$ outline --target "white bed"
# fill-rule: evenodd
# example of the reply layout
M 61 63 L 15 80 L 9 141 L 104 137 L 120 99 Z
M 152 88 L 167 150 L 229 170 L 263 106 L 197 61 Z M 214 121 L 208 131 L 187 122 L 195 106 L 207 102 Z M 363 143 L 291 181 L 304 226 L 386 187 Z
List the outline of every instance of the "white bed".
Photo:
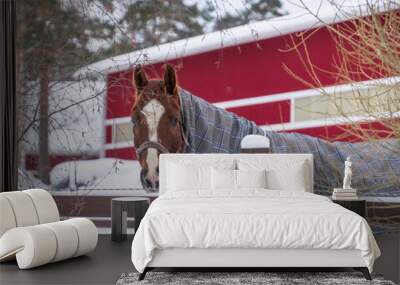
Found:
M 380 252 L 367 222 L 360 216 L 332 202 L 328 198 L 313 194 L 313 164 L 312 155 L 306 154 L 162 154 L 160 160 L 160 197 L 153 202 L 141 223 L 132 243 L 132 261 L 137 270 L 142 273 L 141 279 L 149 269 L 156 267 L 345 267 L 360 268 L 368 279 L 375 259 L 380 256 Z M 261 174 L 265 170 L 266 185 L 262 187 L 256 181 Z M 235 186 L 230 185 L 228 177 L 235 175 Z

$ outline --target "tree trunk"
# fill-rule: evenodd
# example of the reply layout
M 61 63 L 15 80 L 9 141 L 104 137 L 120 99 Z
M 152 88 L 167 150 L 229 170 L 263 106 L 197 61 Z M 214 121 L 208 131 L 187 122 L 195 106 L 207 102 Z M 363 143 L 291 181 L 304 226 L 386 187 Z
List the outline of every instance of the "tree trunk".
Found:
M 50 183 L 49 174 L 50 169 L 49 150 L 49 120 L 48 116 L 49 106 L 49 70 L 47 67 L 43 67 L 43 68 L 40 72 L 40 87 L 39 102 L 40 106 L 39 129 L 39 177 L 42 182 L 47 185 L 51 184 Z

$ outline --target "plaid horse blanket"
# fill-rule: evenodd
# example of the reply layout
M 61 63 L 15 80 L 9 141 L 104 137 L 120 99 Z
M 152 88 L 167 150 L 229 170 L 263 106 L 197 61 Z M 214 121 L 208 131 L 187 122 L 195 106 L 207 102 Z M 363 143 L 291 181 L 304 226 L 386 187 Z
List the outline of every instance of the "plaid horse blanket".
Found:
M 180 88 L 180 94 L 184 134 L 186 141 L 186 147 L 185 152 L 192 153 L 239 153 L 241 140 L 247 135 L 252 134 L 266 135 L 270 140 L 272 153 L 312 153 L 314 157 L 314 188 L 316 193 L 327 194 L 331 192 L 334 187 L 340 187 L 342 184 L 344 168 L 344 162 L 349 155 L 352 160 L 352 186 L 362 191 L 364 195 L 396 197 L 400 197 L 400 141 L 395 139 L 370 142 L 351 143 L 343 142 L 331 142 L 318 138 L 296 133 L 282 133 L 266 131 L 259 127 L 255 123 L 230 112 L 214 106 L 201 98 L 195 96 Z

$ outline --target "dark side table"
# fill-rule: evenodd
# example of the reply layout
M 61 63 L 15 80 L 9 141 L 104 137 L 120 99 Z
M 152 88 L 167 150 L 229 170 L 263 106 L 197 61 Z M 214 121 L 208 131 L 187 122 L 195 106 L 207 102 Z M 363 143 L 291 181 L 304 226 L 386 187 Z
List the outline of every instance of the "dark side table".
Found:
M 127 235 L 127 223 L 128 211 L 134 213 L 134 228 L 136 233 L 140 223 L 146 212 L 149 206 L 150 202 L 150 198 L 140 197 L 120 197 L 118 198 L 113 198 L 111 202 L 111 235 L 112 241 L 122 241 L 126 239 Z
M 348 200 L 338 200 L 332 199 L 333 202 L 338 204 L 345 208 L 354 212 L 361 216 L 361 217 L 366 218 L 366 200 L 362 199 Z

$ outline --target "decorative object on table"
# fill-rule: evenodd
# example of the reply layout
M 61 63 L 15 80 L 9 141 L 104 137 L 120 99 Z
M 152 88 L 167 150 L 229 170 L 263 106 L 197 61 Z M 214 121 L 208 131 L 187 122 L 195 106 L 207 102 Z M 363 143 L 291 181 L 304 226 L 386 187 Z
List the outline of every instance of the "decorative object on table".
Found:
M 333 201 L 334 200 L 356 200 L 359 198 L 357 194 L 357 190 L 353 188 L 354 189 L 346 189 L 338 188 L 334 188 L 332 196 Z
M 140 197 L 120 197 L 118 198 L 113 198 L 111 202 L 112 222 L 112 241 L 122 241 L 126 239 L 127 235 L 127 223 L 128 211 L 132 211 L 134 214 L 134 226 L 135 234 L 139 226 L 141 220 L 144 216 L 149 206 L 150 202 L 150 198 Z
M 191 284 L 195 281 L 196 284 L 210 284 L 217 285 L 238 284 L 242 285 L 259 284 L 285 284 L 289 285 L 306 284 L 324 284 L 328 285 L 345 284 L 359 285 L 363 284 L 386 285 L 396 285 L 392 281 L 386 280 L 380 275 L 373 275 L 373 281 L 365 280 L 360 272 L 149 272 L 147 278 L 138 282 L 138 273 L 133 273 L 123 274 L 118 280 L 116 285 L 134 285 L 155 284 L 162 285 L 166 284 L 170 285 L 179 284 Z
M 343 181 L 343 189 L 352 189 L 351 187 L 352 169 L 351 170 L 352 165 L 351 158 L 349 157 L 347 157 L 347 159 L 345 162 L 344 180 Z
M 6 261 L 16 259 L 20 269 L 26 269 L 86 254 L 94 250 L 96 247 L 98 239 L 98 233 L 96 227 L 91 220 L 84 218 L 73 218 L 68 220 L 60 221 L 58 209 L 54 199 L 48 191 L 41 189 L 29 189 L 31 190 L 7 192 L 0 193 L 0 208 L 1 212 L 0 235 L 0 261 Z
M 354 212 L 361 216 L 361 217 L 366 218 L 366 200 L 362 199 L 344 200 L 337 200 L 333 199 L 333 202 L 340 205 L 345 208 Z
M 358 198 L 357 193 L 357 189 L 355 189 L 351 187 L 352 174 L 352 165 L 351 158 L 349 157 L 348 156 L 345 162 L 345 166 L 343 184 L 343 188 L 334 188 L 332 196 L 333 201 L 334 200 L 357 200 Z

